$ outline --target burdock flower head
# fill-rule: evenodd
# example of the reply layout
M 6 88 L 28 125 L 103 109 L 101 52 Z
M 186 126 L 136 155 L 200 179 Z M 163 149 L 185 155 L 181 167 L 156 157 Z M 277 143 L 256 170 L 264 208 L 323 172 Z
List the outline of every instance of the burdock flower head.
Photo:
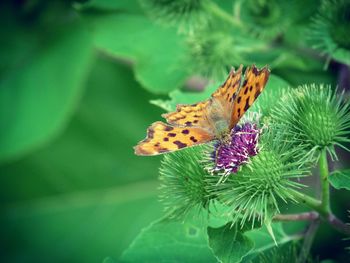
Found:
M 208 167 L 208 171 L 212 173 L 217 173 L 222 175 L 227 176 L 232 173 L 236 173 L 239 169 L 241 165 L 247 163 L 251 156 L 255 156 L 258 152 L 258 141 L 260 130 L 257 125 L 248 122 L 242 125 L 238 125 L 232 130 L 228 141 L 224 142 L 220 141 L 214 144 L 214 151 L 210 155 L 211 163 L 214 164 L 212 167 Z
M 302 148 L 294 145 L 285 139 L 285 130 L 286 126 L 272 123 L 265 129 L 260 130 L 253 124 L 247 123 L 232 132 L 232 144 L 221 146 L 222 150 L 217 155 L 215 167 L 224 167 L 233 173 L 228 176 L 223 176 L 219 179 L 215 176 L 206 176 L 206 191 L 210 193 L 211 199 L 215 199 L 228 208 L 225 212 L 232 222 L 232 224 L 239 223 L 243 226 L 247 221 L 256 222 L 264 223 L 268 225 L 275 214 L 279 212 L 279 200 L 286 202 L 289 200 L 296 201 L 291 191 L 302 186 L 294 179 L 304 176 L 308 174 L 308 169 L 306 164 L 302 160 L 304 153 Z M 237 157 L 241 158 L 240 163 L 231 161 Z

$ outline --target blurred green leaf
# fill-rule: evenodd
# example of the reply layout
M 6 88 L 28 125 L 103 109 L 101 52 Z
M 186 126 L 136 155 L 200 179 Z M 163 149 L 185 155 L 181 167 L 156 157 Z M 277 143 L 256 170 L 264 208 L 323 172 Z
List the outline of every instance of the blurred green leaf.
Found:
M 123 254 L 122 259 L 123 262 L 179 262 L 183 263 L 188 262 L 217 262 L 211 250 L 208 246 L 208 242 L 206 232 L 197 218 L 188 218 L 184 222 L 180 221 L 173 221 L 165 219 L 152 223 L 151 225 L 143 230 L 130 246 Z
M 159 158 L 148 158 L 135 156 L 132 147 L 145 136 L 147 125 L 159 117 L 160 111 L 147 102 L 152 97 L 135 82 L 131 70 L 110 60 L 98 59 L 91 72 L 85 92 L 78 107 L 65 131 L 50 144 L 20 160 L 0 165 L 0 199 L 2 203 L 0 221 L 0 244 L 7 244 L 0 256 L 0 262 L 100 262 L 109 255 L 116 259 L 143 227 L 161 216 L 162 210 L 156 199 Z
M 175 29 L 162 27 L 154 24 L 143 16 L 119 14 L 98 15 L 86 13 L 84 17 L 88 21 L 94 38 L 94 42 L 97 49 L 115 58 L 126 59 L 134 65 L 136 79 L 148 90 L 158 94 L 165 93 L 178 88 L 183 84 L 188 74 L 187 67 L 184 67 L 183 62 L 187 52 L 183 37 L 177 34 Z
M 244 235 L 241 229 L 237 229 L 237 226 L 232 226 L 231 223 L 219 228 L 214 228 L 208 227 L 209 245 L 220 262 L 226 263 L 230 263 L 241 262 L 242 258 L 246 255 L 252 250 L 254 246 L 254 242 L 250 239 Z
M 3 188 L 0 192 L 0 198 L 3 202 L 34 198 L 38 198 L 45 195 L 75 191 L 101 188 L 134 182 L 151 178 L 156 180 L 158 173 L 159 157 L 139 157 L 134 154 L 133 147 L 146 136 L 146 129 L 151 122 L 159 118 L 161 111 L 147 102 L 152 97 L 141 88 L 134 79 L 132 73 L 127 67 L 116 64 L 111 61 L 99 59 L 93 68 L 83 98 L 64 133 L 50 144 L 19 161 L 0 166 L 0 184 Z
M 81 95 L 83 85 L 89 71 L 92 59 L 92 43 L 89 35 L 79 22 L 67 25 L 69 29 L 63 31 L 59 29 L 55 37 L 49 37 L 33 50 L 28 48 L 25 54 L 20 50 L 11 51 L 17 63 L 6 69 L 1 76 L 0 85 L 0 159 L 5 160 L 17 157 L 26 153 L 48 141 L 62 131 L 72 113 Z M 14 45 L 15 50 L 22 45 Z M 26 41 L 25 37 L 22 41 Z M 32 39 L 28 40 L 32 43 Z
M 141 7 L 140 6 L 139 1 L 121 0 L 116 1 L 106 0 L 90 0 L 80 6 L 80 8 L 94 8 L 109 11 L 113 11 L 111 10 L 117 11 L 117 10 L 130 12 L 131 13 L 141 13 L 142 11 Z
M 343 188 L 349 190 L 350 190 L 350 169 L 345 169 L 343 170 L 337 170 L 332 172 L 329 177 L 329 181 L 334 188 L 339 189 Z
M 107 254 L 117 259 L 123 251 L 137 235 L 141 228 L 161 215 L 161 207 L 156 198 L 155 190 L 158 182 L 150 182 L 129 184 L 121 187 L 115 186 L 108 189 L 85 191 L 59 195 L 16 203 L 3 207 L 0 219 L 1 226 L 0 233 L 0 241 L 3 245 L 0 257 L 1 262 L 81 262 L 85 263 L 100 262 Z

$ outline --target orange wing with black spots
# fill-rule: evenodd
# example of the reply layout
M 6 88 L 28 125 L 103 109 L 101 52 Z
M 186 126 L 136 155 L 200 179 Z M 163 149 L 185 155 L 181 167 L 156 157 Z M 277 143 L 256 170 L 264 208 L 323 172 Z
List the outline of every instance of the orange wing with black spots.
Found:
M 268 79 L 270 73 L 269 68 L 265 67 L 259 70 L 254 65 L 250 68 L 249 66 L 246 70 L 244 74 L 245 78 L 241 87 L 236 95 L 233 105 L 233 108 L 231 116 L 230 125 L 229 129 L 231 130 L 238 122 L 243 115 L 249 108 L 257 98 L 264 89 Z
M 209 100 L 205 101 L 190 105 L 177 105 L 176 111 L 161 115 L 163 116 L 169 124 L 187 126 L 191 126 L 204 127 L 209 124 L 208 123 L 207 117 L 207 113 L 208 105 L 212 102 Z
M 232 109 L 232 104 L 235 98 L 235 94 L 236 94 L 240 86 L 242 69 L 242 64 L 236 72 L 233 68 L 228 77 L 224 83 L 212 94 L 210 99 L 195 104 L 189 105 L 177 105 L 176 111 L 161 115 L 163 116 L 169 124 L 178 125 L 203 127 L 212 125 L 210 121 L 210 113 L 212 110 L 213 99 L 217 101 L 221 104 L 222 112 L 227 114 L 227 116 L 221 116 L 227 118 L 229 123 Z M 214 105 L 215 108 L 215 102 Z
M 212 98 L 214 98 L 220 102 L 225 112 L 230 113 L 232 112 L 232 106 L 234 102 L 237 92 L 238 91 L 241 84 L 242 67 L 243 67 L 241 64 L 237 71 L 234 70 L 234 68 L 231 70 L 229 75 L 225 82 L 212 94 Z
M 147 133 L 147 137 L 142 141 L 134 148 L 137 155 L 156 155 L 169 152 L 196 145 L 204 143 L 210 141 L 214 139 L 214 135 L 207 131 L 203 128 L 191 127 L 176 127 L 166 124 L 162 122 L 155 122 L 148 128 Z

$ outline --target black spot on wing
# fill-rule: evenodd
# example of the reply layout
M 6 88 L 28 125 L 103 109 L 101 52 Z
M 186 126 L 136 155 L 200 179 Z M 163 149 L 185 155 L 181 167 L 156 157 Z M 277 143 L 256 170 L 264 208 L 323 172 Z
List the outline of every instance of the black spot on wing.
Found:
M 170 126 L 166 126 L 164 130 L 166 131 L 170 131 L 174 129 L 174 128 Z
M 244 111 L 247 111 L 250 106 L 249 103 L 249 96 L 246 100 L 245 107 L 244 106 Z
M 164 137 L 163 140 L 164 141 L 169 141 L 169 138 L 168 137 Z
M 192 122 L 191 121 L 187 121 L 186 123 L 185 121 L 185 125 L 190 126 L 192 126 Z
M 185 134 L 189 134 L 189 130 L 187 129 L 185 129 L 181 131 L 183 132 L 181 133 Z
M 248 91 L 249 87 L 247 86 L 246 86 L 244 91 L 244 95 L 246 95 Z
M 183 148 L 187 146 L 187 144 L 181 142 L 177 140 L 177 141 L 172 142 L 176 145 L 177 145 L 178 149 L 179 149 Z
M 170 137 L 176 137 L 176 133 L 168 133 L 167 135 Z
M 190 139 L 192 141 L 195 143 L 199 141 L 193 136 L 191 136 Z

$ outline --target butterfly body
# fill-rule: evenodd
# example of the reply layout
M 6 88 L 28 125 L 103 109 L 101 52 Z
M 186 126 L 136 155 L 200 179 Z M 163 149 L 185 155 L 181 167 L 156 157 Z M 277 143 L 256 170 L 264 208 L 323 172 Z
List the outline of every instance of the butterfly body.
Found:
M 243 83 L 241 83 L 242 75 L 242 65 L 237 71 L 231 70 L 227 79 L 212 95 L 208 100 L 190 105 L 178 105 L 175 111 L 162 115 L 168 123 L 158 122 L 153 123 L 147 130 L 147 137 L 134 148 L 137 155 L 155 155 L 182 149 L 215 140 L 219 140 L 223 143 L 227 143 L 230 138 L 230 132 L 243 115 L 257 98 L 265 86 L 269 76 L 269 70 L 265 67 L 259 71 L 254 65 L 246 69 Z

